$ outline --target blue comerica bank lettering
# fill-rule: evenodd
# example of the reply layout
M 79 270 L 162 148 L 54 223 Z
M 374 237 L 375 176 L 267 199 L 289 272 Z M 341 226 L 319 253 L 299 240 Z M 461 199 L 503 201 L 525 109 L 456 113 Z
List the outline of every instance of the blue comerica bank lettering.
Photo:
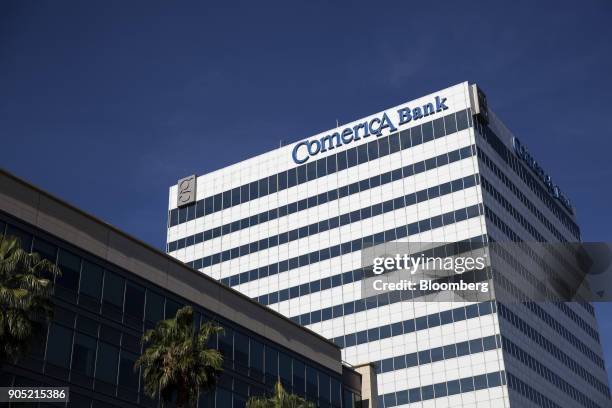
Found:
M 367 138 L 372 135 L 379 137 L 386 128 L 393 132 L 398 129 L 386 112 L 381 115 L 360 123 L 352 127 L 348 127 L 326 135 L 319 139 L 313 139 L 301 141 L 295 145 L 292 151 L 292 159 L 297 164 L 302 164 L 309 160 L 310 157 L 359 140 Z M 446 102 L 447 98 L 443 98 L 436 96 L 433 103 L 431 102 L 421 106 L 413 108 L 405 107 L 397 111 L 398 115 L 398 119 L 397 126 L 403 125 L 412 121 L 417 120 L 448 109 Z

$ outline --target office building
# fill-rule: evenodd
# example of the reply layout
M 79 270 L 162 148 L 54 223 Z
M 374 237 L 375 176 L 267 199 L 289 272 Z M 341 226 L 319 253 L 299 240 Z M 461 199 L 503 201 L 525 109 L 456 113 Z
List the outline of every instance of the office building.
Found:
M 326 407 L 351 408 L 360 400 L 361 376 L 351 368 L 342 365 L 339 348 L 329 341 L 239 293 L 84 212 L 8 173 L 0 171 L 0 234 L 18 237 L 23 248 L 34 251 L 58 265 L 62 273 L 55 283 L 54 317 L 48 329 L 32 349 L 30 355 L 16 365 L 3 365 L 0 371 L 0 387 L 69 386 L 69 407 L 157 407 L 159 402 L 145 397 L 141 376 L 132 368 L 142 348 L 140 339 L 144 331 L 160 320 L 173 317 L 181 306 L 190 305 L 194 308 L 197 324 L 212 320 L 224 328 L 223 334 L 213 339 L 213 343 L 224 355 L 223 370 L 215 391 L 200 394 L 199 407 L 244 407 L 249 396 L 268 394 L 279 377 L 291 390 Z M 61 404 L 41 403 L 40 406 L 65 406 Z M 12 406 L 39 406 L 19 403 Z
M 477 302 L 424 302 L 398 292 L 364 297 L 362 285 L 368 274 L 360 256 L 363 248 L 387 242 L 413 242 L 489 244 L 493 242 L 580 242 L 580 232 L 570 200 L 489 108 L 484 93 L 474 85 L 464 82 L 204 175 L 183 178 L 169 190 L 167 251 L 170 255 L 335 342 L 342 350 L 342 359 L 353 365 L 373 363 L 377 376 L 378 407 L 573 407 L 602 408 L 610 405 L 608 384 L 593 307 L 587 303 L 523 303 L 499 304 L 491 297 Z M 492 267 L 500 271 L 503 282 L 531 285 L 528 263 L 538 261 L 526 253 L 519 257 L 500 257 Z

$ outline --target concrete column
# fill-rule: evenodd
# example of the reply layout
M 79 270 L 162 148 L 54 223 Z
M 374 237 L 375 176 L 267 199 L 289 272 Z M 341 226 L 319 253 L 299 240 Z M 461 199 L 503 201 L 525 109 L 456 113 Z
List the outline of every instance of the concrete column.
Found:
M 354 370 L 361 374 L 362 378 L 361 390 L 362 402 L 362 408 L 378 408 L 377 403 L 377 394 L 378 396 L 376 374 L 374 365 L 372 363 L 368 363 L 362 365 L 353 367 Z

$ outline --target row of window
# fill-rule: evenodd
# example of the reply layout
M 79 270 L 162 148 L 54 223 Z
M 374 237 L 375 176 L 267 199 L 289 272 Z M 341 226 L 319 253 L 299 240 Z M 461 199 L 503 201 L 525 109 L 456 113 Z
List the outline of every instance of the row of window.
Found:
M 477 153 L 478 157 L 492 172 L 526 207 L 560 242 L 568 242 L 568 240 L 554 225 L 527 197 L 494 162 L 486 155 L 482 149 L 478 148 Z
M 297 394 L 322 403 L 330 403 L 339 407 L 341 403 L 341 381 L 299 360 L 251 338 L 237 331 L 225 328 L 223 334 L 219 335 L 216 346 L 225 357 L 229 368 L 258 381 L 263 381 L 269 385 L 273 385 L 277 379 L 281 380 L 285 388 Z
M 498 306 L 498 314 L 507 321 L 556 359 L 561 362 L 585 380 L 594 387 L 606 395 L 609 395 L 609 389 L 607 384 L 601 382 L 586 369 L 567 354 L 552 342 L 515 313 L 511 311 L 508 307 L 500 303 Z
M 169 227 L 211 214 L 291 187 L 353 167 L 366 162 L 446 136 L 468 128 L 472 125 L 469 110 L 463 110 L 423 124 L 383 137 L 308 163 L 224 192 L 199 200 L 195 203 L 187 206 L 169 211 Z
M 144 330 L 151 327 L 159 320 L 173 317 L 182 304 L 157 292 L 100 265 L 88 257 L 82 257 L 64 248 L 0 221 L 0 235 L 18 236 L 24 249 L 40 253 L 45 258 L 59 265 L 62 271 L 55 284 L 57 302 L 74 310 L 81 309 L 95 318 L 90 318 L 56 305 L 54 322 L 49 329 L 48 339 L 33 357 L 41 362 L 38 371 L 129 401 L 145 398 L 138 395 L 139 377 L 133 370 L 133 363 L 141 351 L 140 338 Z M 333 407 L 340 407 L 342 383 L 339 375 L 318 368 L 282 351 L 264 339 L 257 339 L 195 305 L 196 322 L 215 321 L 224 327 L 224 334 L 212 339 L 211 346 L 219 349 L 224 355 L 224 373 L 244 377 L 260 390 L 269 391 L 280 377 L 288 390 L 311 398 L 316 397 L 323 407 L 329 402 Z
M 539 361 L 528 353 L 505 337 L 502 338 L 504 351 L 523 363 L 525 365 L 549 382 L 554 385 L 563 392 L 582 405 L 587 408 L 601 408 L 601 406 L 591 399 L 585 394 L 581 392 L 567 381 Z
M 360 281 L 373 276 L 370 268 L 357 268 L 357 269 L 339 274 L 308 282 L 278 291 L 270 292 L 253 299 L 265 305 L 271 305 L 280 302 L 337 287 L 347 284 Z M 422 252 L 425 257 L 446 257 L 477 249 L 482 248 L 486 239 L 483 235 L 441 246 L 436 247 Z
M 400 239 L 476 217 L 484 214 L 482 203 L 442 214 L 434 217 L 428 218 L 406 225 L 362 237 L 336 245 L 311 252 L 244 272 L 222 279 L 221 282 L 227 284 L 232 283 L 241 284 L 277 274 L 342 255 L 361 250 L 362 248 Z M 186 263 L 194 269 L 202 269 L 202 259 Z M 236 275 L 239 283 L 236 283 Z
M 464 393 L 490 388 L 498 387 L 506 384 L 504 371 L 500 371 L 448 381 L 441 382 L 436 384 L 418 387 L 407 390 L 392 392 L 387 394 L 379 395 L 377 400 L 379 408 L 387 408 L 429 400 Z
M 500 205 L 503 208 L 538 242 L 543 243 L 548 242 L 548 241 L 541 232 L 522 215 L 494 186 L 482 177 L 482 185 L 486 192 L 490 194 Z M 544 245 L 540 247 L 547 249 L 551 254 L 554 259 L 563 265 L 564 270 L 570 272 L 567 276 L 579 275 L 580 271 L 574 266 L 569 263 L 563 253 L 561 253 L 552 245 Z M 564 246 L 567 252 L 572 252 L 571 255 L 576 255 L 573 249 L 569 244 Z M 562 274 L 556 273 L 555 275 L 558 280 Z
M 552 343 L 545 341 L 541 342 L 538 338 L 537 342 L 554 357 L 564 364 L 594 387 L 606 395 L 609 395 L 609 389 L 607 384 L 600 381 L 591 373 L 561 350 Z M 534 314 L 538 316 L 544 321 L 547 317 L 547 313 L 536 303 L 531 300 L 526 298 L 524 295 L 504 274 L 494 271 L 495 274 L 494 279 L 497 290 L 496 293 L 499 302 L 500 287 L 504 289 L 510 293 L 525 307 Z
M 540 247 L 545 249 L 551 253 L 552 258 L 563 265 L 563 269 L 552 268 L 530 245 L 522 245 L 521 247 L 548 276 L 551 281 L 558 281 L 564 274 L 559 272 L 565 271 L 565 276 L 579 277 L 583 275 L 577 269 L 566 260 L 564 254 L 558 251 L 554 245 L 541 245 Z M 513 218 L 539 242 L 546 242 L 544 236 L 515 209 L 510 202 L 489 183 L 485 178 L 481 176 L 482 186 Z M 592 330 L 585 330 L 599 342 L 599 337 L 595 330 L 591 328 L 585 321 L 578 324 L 582 327 L 587 327 Z M 564 287 L 574 288 L 578 287 L 582 282 L 574 280 L 573 282 L 564 282 Z M 571 245 L 564 245 L 565 249 L 578 259 L 579 255 L 575 253 Z M 579 303 L 589 312 L 591 313 L 592 306 L 585 302 Z
M 604 366 L 604 360 L 569 330 L 547 313 L 546 313 L 540 308 L 537 315 L 539 317 L 558 333 L 567 340 L 585 355 L 599 366 L 603 368 Z M 514 242 L 523 242 L 517 234 L 491 210 L 487 207 L 485 207 L 485 215 L 496 227 Z
M 541 393 L 509 372 L 507 372 L 508 387 L 511 389 L 516 391 L 523 396 L 531 401 L 539 407 L 544 408 L 564 408 L 559 405 L 545 396 Z
M 168 243 L 168 252 L 170 252 L 206 241 L 282 217 L 361 192 L 405 178 L 473 156 L 476 146 L 469 146 L 464 148 L 445 153 L 432 158 L 368 178 L 316 195 L 251 216 L 238 220 Z
M 314 310 L 291 318 L 294 322 L 304 325 L 314 324 L 323 321 L 364 311 L 399 302 L 412 300 L 440 292 L 432 290 L 416 290 L 391 291 L 377 294 L 372 296 L 317 310 Z M 490 274 L 489 268 L 486 269 L 467 271 L 463 273 L 435 280 L 434 283 L 458 282 L 460 280 L 467 282 L 482 282 L 488 279 Z M 478 300 L 489 299 L 490 294 L 482 294 Z
M 408 207 L 439 197 L 473 187 L 479 183 L 478 175 L 472 175 L 425 189 L 420 191 L 359 209 L 291 230 L 268 237 L 201 258 L 203 267 L 206 267 L 288 243 L 300 239 L 338 228 L 403 208 Z
M 499 257 L 510 266 L 524 278 L 547 299 L 552 299 L 552 297 L 548 292 L 548 288 L 529 272 L 529 270 L 513 255 L 504 249 L 502 244 L 493 244 L 488 247 L 493 254 Z M 560 301 L 549 301 L 548 303 L 554 304 L 558 308 L 595 340 L 599 343 L 599 335 L 596 329 L 595 329 L 564 302 Z M 529 298 L 517 289 L 513 291 L 514 297 L 520 301 L 526 303 L 530 302 L 534 304 L 534 307 L 540 307 L 532 301 L 534 301 L 533 297 Z M 496 274 L 495 279 L 506 279 L 502 274 Z M 489 236 L 490 243 L 495 242 Z
M 45 374 L 106 394 L 114 396 L 133 402 L 138 401 L 139 379 L 139 373 L 134 371 L 134 364 L 140 352 L 134 353 L 121 346 L 102 340 L 104 334 L 98 338 L 78 332 L 59 324 L 55 323 L 49 327 L 45 358 L 44 370 Z M 117 332 L 118 338 L 121 333 Z
M 491 128 L 484 124 L 477 122 L 475 128 L 478 132 L 498 154 L 532 191 L 549 209 L 571 232 L 577 240 L 580 240 L 580 230 L 578 226 L 562 207 L 557 203 L 548 190 L 544 188 L 540 182 L 533 176 L 532 172 L 522 165 L 520 161 L 517 157 L 500 139 Z
M 496 305 L 492 300 L 448 310 L 398 322 L 392 324 L 384 325 L 365 330 L 336 337 L 332 341 L 340 347 L 344 348 L 397 336 L 440 326 L 473 318 L 485 316 L 496 312 Z
M 498 334 L 461 342 L 394 357 L 389 358 L 373 362 L 376 368 L 376 373 L 379 374 L 436 362 L 451 359 L 501 348 L 501 339 Z
M 237 385 L 237 380 L 234 380 L 233 389 L 231 382 L 224 384 L 218 384 L 214 391 L 200 394 L 199 402 L 198 406 L 205 408 L 245 408 L 249 396 L 258 395 L 262 393 L 253 393 L 245 394 L 246 390 Z M 336 408 L 342 406 L 342 408 L 356 408 L 361 407 L 361 401 L 360 397 L 349 390 L 345 389 L 343 395 L 342 405 L 335 399 L 333 403 L 329 401 L 318 400 L 307 395 L 306 399 L 315 403 L 318 408 Z

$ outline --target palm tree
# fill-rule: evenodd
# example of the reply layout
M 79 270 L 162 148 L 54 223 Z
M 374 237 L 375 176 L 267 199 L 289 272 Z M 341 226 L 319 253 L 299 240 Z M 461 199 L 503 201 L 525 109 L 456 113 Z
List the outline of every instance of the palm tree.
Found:
M 29 253 L 21 248 L 19 240 L 14 237 L 7 237 L 0 235 L 0 362 L 16 363 L 22 356 L 26 354 L 32 342 L 37 339 L 52 316 L 53 306 L 51 299 L 53 292 L 53 278 L 61 274 L 59 268 L 51 262 L 42 258 L 38 253 Z
M 135 372 L 142 366 L 145 393 L 154 399 L 159 393 L 163 405 L 172 401 L 176 393 L 176 405 L 180 407 L 193 406 L 199 391 L 213 388 L 222 365 L 222 355 L 218 350 L 209 348 L 208 344 L 210 337 L 221 332 L 222 328 L 209 322 L 202 325 L 198 332 L 194 334 L 193 319 L 193 310 L 189 305 L 178 311 L 175 318 L 164 320 L 157 323 L 154 329 L 149 330 L 142 336 L 142 341 L 146 348 L 143 353 L 136 361 L 134 367 Z
M 251 397 L 247 403 L 247 408 L 315 408 L 315 404 L 296 395 L 288 393 L 286 392 L 279 379 L 275 386 L 275 394 L 269 398 L 259 397 Z

